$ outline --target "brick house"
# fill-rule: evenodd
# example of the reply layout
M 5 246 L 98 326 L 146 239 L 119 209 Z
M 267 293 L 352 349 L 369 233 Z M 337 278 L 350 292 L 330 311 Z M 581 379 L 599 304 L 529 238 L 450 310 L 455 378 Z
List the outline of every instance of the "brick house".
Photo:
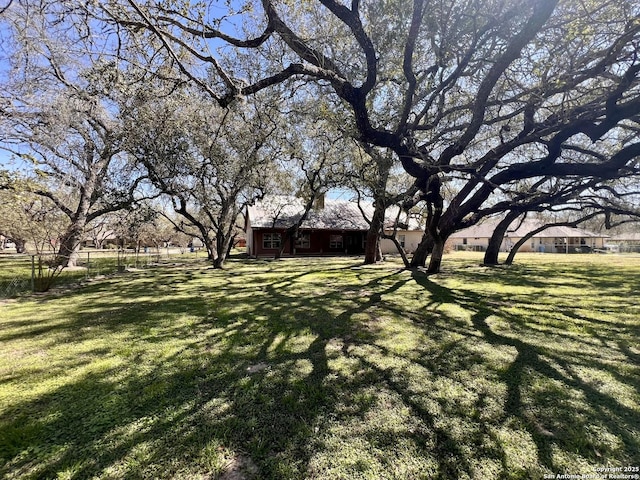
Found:
M 286 236 L 286 230 L 297 222 L 304 211 L 304 205 L 301 199 L 289 196 L 270 196 L 247 209 L 245 229 L 247 250 L 248 255 L 254 257 L 274 256 L 284 245 L 283 255 L 288 256 L 315 255 L 358 255 L 364 253 L 368 224 L 356 202 L 321 198 L 310 212 L 300 228 L 300 237 L 294 246 Z M 422 236 L 422 230 L 415 219 L 401 218 L 397 232 L 397 238 L 408 252 L 414 251 Z M 398 251 L 392 241 L 383 239 L 380 246 L 384 254 Z M 390 234 L 396 217 L 391 208 L 386 223 Z M 373 210 L 370 205 L 365 205 L 361 208 L 369 218 Z

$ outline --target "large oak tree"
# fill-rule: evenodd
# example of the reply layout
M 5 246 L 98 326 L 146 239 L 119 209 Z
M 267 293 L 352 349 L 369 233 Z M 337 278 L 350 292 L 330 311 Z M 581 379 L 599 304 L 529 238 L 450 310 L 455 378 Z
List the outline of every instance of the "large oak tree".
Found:
M 635 173 L 640 146 L 635 136 L 640 100 L 638 88 L 640 25 L 638 4 L 629 0 L 590 1 L 560 0 L 515 1 L 459 0 L 450 2 L 377 0 L 344 2 L 324 0 L 298 2 L 266 0 L 235 15 L 231 10 L 222 15 L 200 3 L 168 7 L 165 2 L 122 0 L 100 7 L 100 15 L 130 29 L 131 34 L 156 37 L 159 49 L 170 57 L 179 74 L 200 87 L 224 108 L 239 99 L 287 81 L 294 93 L 296 82 L 314 82 L 321 93 L 335 95 L 350 112 L 359 142 L 393 151 L 416 182 L 429 213 L 424 240 L 412 263 L 420 266 L 431 253 L 429 271 L 439 271 L 445 239 L 481 206 L 494 203 L 501 190 L 516 182 L 545 176 L 609 178 Z

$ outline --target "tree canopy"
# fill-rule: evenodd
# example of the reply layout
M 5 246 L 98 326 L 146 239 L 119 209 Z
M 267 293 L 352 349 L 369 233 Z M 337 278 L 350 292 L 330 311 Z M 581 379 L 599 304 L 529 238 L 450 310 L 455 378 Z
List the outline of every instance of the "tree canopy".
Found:
M 143 97 L 136 100 L 129 121 L 128 150 L 147 171 L 151 183 L 158 192 L 168 197 L 175 211 L 194 227 L 198 237 L 202 240 L 215 267 L 222 266 L 236 234 L 238 218 L 247 205 L 263 195 L 273 182 L 278 168 L 276 161 L 279 155 L 279 147 L 271 142 L 276 125 L 267 108 L 256 108 L 254 97 L 248 104 L 234 105 L 230 111 L 213 104 L 211 99 L 192 89 L 184 88 L 168 97 Z
M 121 73 L 115 65 L 93 50 L 107 46 L 92 35 L 86 24 L 68 25 L 63 21 L 57 26 L 53 11 L 28 2 L 17 2 L 8 7 L 6 21 L 11 33 L 10 44 L 6 46 L 6 61 L 10 68 L 0 90 L 0 141 L 3 148 L 22 160 L 23 169 L 37 181 L 33 193 L 49 200 L 67 219 L 67 227 L 60 239 L 59 262 L 73 266 L 86 225 L 102 215 L 130 206 L 138 196 L 137 187 L 143 179 L 137 166 L 128 162 L 122 146 L 127 133 L 123 129 L 123 98 L 128 96 Z
M 616 179 L 637 183 L 640 143 L 637 139 L 640 104 L 639 85 L 640 6 L 633 0 L 454 0 L 450 2 L 381 0 L 339 0 L 202 2 L 146 0 L 118 0 L 91 2 L 41 0 L 37 2 L 16 2 L 17 6 L 31 5 L 60 24 L 76 25 L 76 31 L 100 35 L 101 42 L 85 42 L 83 60 L 91 59 L 96 78 L 112 78 L 114 71 L 130 71 L 127 85 L 148 81 L 163 83 L 169 92 L 189 83 L 217 106 L 201 106 L 211 112 L 221 109 L 234 113 L 249 97 L 272 98 L 271 106 L 293 120 L 295 104 L 322 99 L 317 112 L 326 117 L 337 138 L 349 135 L 367 149 L 387 150 L 414 180 L 414 202 L 424 204 L 428 220 L 423 240 L 411 263 L 423 266 L 430 254 L 429 271 L 439 271 L 445 240 L 455 231 L 481 220 L 484 214 L 504 212 L 533 201 L 538 185 L 552 192 L 559 184 L 609 182 L 610 188 L 617 189 Z
M 328 0 L 297 2 L 265 0 L 251 9 L 251 1 L 221 14 L 220 7 L 186 3 L 168 8 L 164 2 L 130 0 L 101 7 L 105 17 L 129 29 L 132 36 L 142 33 L 157 40 L 157 47 L 171 58 L 178 74 L 199 86 L 223 107 L 245 97 L 286 82 L 293 93 L 297 84 L 314 82 L 318 93 L 332 93 L 350 113 L 356 138 L 365 144 L 391 150 L 414 179 L 430 212 L 423 250 L 431 255 L 430 270 L 438 271 L 444 241 L 467 217 L 521 182 L 547 176 L 557 178 L 586 177 L 607 179 L 637 174 L 640 144 L 637 140 L 638 89 L 640 22 L 637 2 L 619 0 L 602 2 L 567 0 L 512 1 L 460 0 L 451 2 Z

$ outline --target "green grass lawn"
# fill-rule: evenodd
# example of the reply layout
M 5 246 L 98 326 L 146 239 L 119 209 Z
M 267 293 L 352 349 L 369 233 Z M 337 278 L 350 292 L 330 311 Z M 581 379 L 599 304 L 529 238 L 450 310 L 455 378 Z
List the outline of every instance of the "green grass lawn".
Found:
M 0 254 L 0 299 L 7 298 L 12 298 L 31 293 L 33 289 L 32 278 L 32 266 L 36 291 L 42 291 L 39 285 L 63 286 L 76 284 L 83 279 L 106 275 L 117 272 L 119 267 L 128 269 L 133 268 L 144 268 L 161 264 L 178 262 L 183 263 L 198 260 L 198 253 L 178 253 L 176 249 L 168 253 L 164 248 L 159 250 L 150 249 L 148 253 L 142 253 L 138 254 L 128 251 L 119 255 L 116 250 L 84 250 L 79 253 L 78 260 L 78 268 L 67 268 L 55 272 L 52 278 L 52 271 L 47 266 L 47 261 L 53 260 L 53 254 L 42 254 L 43 269 L 38 268 L 39 257 L 34 254 L 32 263 L 32 255 Z M 200 260 L 205 255 L 200 251 Z
M 359 259 L 232 260 L 225 271 L 214 271 L 203 263 L 117 275 L 68 291 L 20 298 L 0 303 L 0 479 L 156 478 L 195 479 L 295 479 L 542 478 L 546 473 L 592 474 L 597 467 L 640 466 L 640 257 L 565 255 L 520 255 L 512 268 L 481 268 L 479 255 L 459 253 L 446 256 L 442 273 L 430 276 L 402 270 L 397 262 L 362 267 Z

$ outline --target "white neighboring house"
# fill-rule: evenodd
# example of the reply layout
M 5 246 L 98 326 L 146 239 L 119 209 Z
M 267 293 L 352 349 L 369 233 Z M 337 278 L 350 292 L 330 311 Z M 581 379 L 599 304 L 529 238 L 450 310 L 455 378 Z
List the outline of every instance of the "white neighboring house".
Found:
M 411 215 L 407 216 L 403 211 L 398 219 L 398 207 L 391 207 L 386 211 L 385 226 L 385 233 L 391 235 L 397 218 L 398 222 L 396 233 L 396 237 L 406 253 L 414 253 L 422 238 L 424 233 L 424 228 L 417 217 Z M 383 254 L 391 254 L 398 253 L 395 245 L 392 240 L 383 238 L 381 241 L 381 249 Z M 374 210 L 371 207 L 371 212 Z
M 304 205 L 301 199 L 291 196 L 269 196 L 247 209 L 245 229 L 247 252 L 251 257 L 272 256 L 283 246 L 281 242 L 285 241 L 283 256 L 304 255 L 358 255 L 364 253 L 366 234 L 369 226 L 356 202 L 350 201 L 320 198 L 300 228 L 300 238 L 295 245 L 290 245 L 285 235 L 286 230 L 298 221 L 304 210 Z M 398 220 L 397 239 L 408 253 L 414 252 L 422 237 L 422 230 L 417 219 L 402 214 Z M 387 212 L 385 223 L 385 233 L 391 234 L 397 217 L 397 209 L 390 208 Z M 397 253 L 397 249 L 390 239 L 381 239 L 381 249 L 383 254 Z M 370 204 L 362 205 L 362 209 L 369 219 L 372 215 L 374 209 Z
M 608 236 L 582 229 L 563 226 L 554 226 L 546 229 L 532 236 L 525 244 L 520 247 L 519 252 L 564 253 L 586 253 L 603 248 Z M 486 251 L 490 239 L 499 220 L 490 220 L 459 231 L 450 236 L 447 243 L 452 250 Z M 507 231 L 503 238 L 500 250 L 504 252 L 510 251 L 515 244 L 530 232 L 542 226 L 541 222 L 534 220 L 527 220 L 521 223 L 516 220 Z
M 610 238 L 605 246 L 605 251 L 616 252 L 631 252 L 640 253 L 640 232 L 636 232 L 632 233 L 627 233 L 616 235 Z
M 16 247 L 15 243 L 11 240 L 2 235 L 0 235 L 0 249 L 11 249 Z

